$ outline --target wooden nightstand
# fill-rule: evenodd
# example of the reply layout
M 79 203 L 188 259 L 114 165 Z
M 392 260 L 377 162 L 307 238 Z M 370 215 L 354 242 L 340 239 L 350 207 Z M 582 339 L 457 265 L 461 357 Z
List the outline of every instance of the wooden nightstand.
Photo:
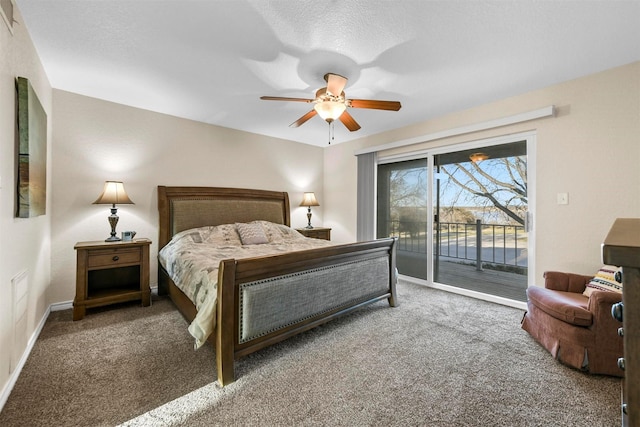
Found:
M 295 229 L 306 237 L 315 238 L 319 239 L 330 240 L 331 228 L 316 227 L 312 228 L 301 228 Z
M 149 271 L 149 248 L 151 241 L 147 239 L 135 239 L 131 241 L 107 242 L 101 241 L 79 242 L 73 247 L 77 252 L 76 295 L 73 304 L 73 320 L 80 320 L 85 316 L 86 308 L 96 307 L 133 300 L 142 300 L 142 306 L 149 306 L 151 302 L 150 298 Z

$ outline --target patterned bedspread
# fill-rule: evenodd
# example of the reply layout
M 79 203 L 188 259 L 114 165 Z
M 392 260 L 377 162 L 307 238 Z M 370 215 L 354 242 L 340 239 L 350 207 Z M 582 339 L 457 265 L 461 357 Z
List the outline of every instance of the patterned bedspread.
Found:
M 295 230 L 289 227 L 264 221 L 255 221 L 247 224 L 230 224 L 186 230 L 174 235 L 171 241 L 159 251 L 159 261 L 173 281 L 196 306 L 198 313 L 188 329 L 195 340 L 195 347 L 199 348 L 214 330 L 216 317 L 217 284 L 219 264 L 221 260 L 255 257 L 322 247 L 332 245 L 329 241 L 304 237 Z

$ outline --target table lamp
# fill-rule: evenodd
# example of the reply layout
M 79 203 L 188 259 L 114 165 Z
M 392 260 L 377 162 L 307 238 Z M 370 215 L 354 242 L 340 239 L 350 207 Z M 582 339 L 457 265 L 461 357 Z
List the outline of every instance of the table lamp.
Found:
M 134 204 L 127 195 L 122 182 L 114 181 L 106 181 L 104 187 L 103 192 L 93 204 L 111 204 L 111 215 L 107 218 L 111 227 L 111 236 L 104 241 L 111 242 L 120 241 L 121 239 L 116 236 L 116 227 L 118 220 L 116 204 Z
M 300 206 L 304 206 L 308 207 L 307 217 L 308 219 L 308 224 L 306 228 L 309 229 L 314 228 L 311 224 L 311 219 L 312 215 L 311 210 L 311 206 L 319 206 L 319 204 L 313 192 L 305 192 L 303 196 L 303 199 L 300 205 Z

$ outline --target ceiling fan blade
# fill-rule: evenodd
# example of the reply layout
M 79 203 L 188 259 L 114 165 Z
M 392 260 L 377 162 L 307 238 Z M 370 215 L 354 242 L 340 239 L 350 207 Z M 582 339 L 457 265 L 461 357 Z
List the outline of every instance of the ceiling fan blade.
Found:
M 266 96 L 261 96 L 260 99 L 263 100 L 284 101 L 304 102 L 309 103 L 314 101 L 313 99 L 297 98 L 282 97 Z
M 289 127 L 298 127 L 303 124 L 311 118 L 315 116 L 318 113 L 313 109 L 301 117 L 296 121 L 289 125 Z
M 351 132 L 359 130 L 361 127 L 349 113 L 345 110 L 339 118 L 339 119 L 347 128 Z
M 358 99 L 348 99 L 348 105 L 353 108 L 359 108 L 374 109 L 394 111 L 398 111 L 401 107 L 401 103 L 398 101 L 367 100 Z
M 332 95 L 336 96 L 340 96 L 343 91 L 347 81 L 347 78 L 336 74 L 328 73 L 324 77 L 327 82 L 327 91 L 331 93 Z

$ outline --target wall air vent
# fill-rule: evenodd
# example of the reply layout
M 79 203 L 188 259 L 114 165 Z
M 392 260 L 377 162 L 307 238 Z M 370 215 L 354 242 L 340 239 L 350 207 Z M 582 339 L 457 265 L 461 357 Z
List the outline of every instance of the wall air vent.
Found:
M 12 35 L 13 33 L 14 13 L 14 7 L 13 0 L 0 0 L 0 14 Z
M 28 274 L 26 270 L 14 276 L 11 280 L 11 287 L 13 310 L 14 342 L 13 354 L 10 360 L 10 373 L 13 372 L 20 363 L 22 357 L 23 357 L 28 344 L 28 314 Z

